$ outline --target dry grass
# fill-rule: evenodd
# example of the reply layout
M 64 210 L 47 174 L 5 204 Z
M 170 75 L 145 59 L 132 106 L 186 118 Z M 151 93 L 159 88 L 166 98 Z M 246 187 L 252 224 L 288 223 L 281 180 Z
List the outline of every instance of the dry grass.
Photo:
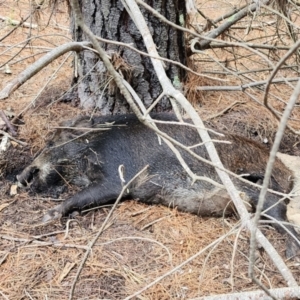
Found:
M 74 299 L 121 299 L 137 291 L 190 257 L 233 228 L 238 221 L 234 218 L 222 219 L 204 219 L 163 207 L 151 207 L 132 201 L 121 204 L 114 213 L 109 226 L 100 237 L 86 263 L 76 286 Z M 8 197 L 11 182 L 4 180 L 0 183 L 1 192 L 0 213 L 0 298 L 17 299 L 25 298 L 42 299 L 67 299 L 77 270 L 89 243 L 97 233 L 110 208 L 108 207 L 88 212 L 69 221 L 65 219 L 50 225 L 41 225 L 40 221 L 45 211 L 57 204 L 53 199 L 41 197 L 37 198 L 22 191 L 15 197 Z M 248 266 L 249 238 L 248 233 L 242 231 L 238 236 L 232 235 L 226 238 L 211 252 L 207 251 L 183 267 L 142 293 L 137 299 L 185 299 L 207 295 L 252 290 L 257 288 L 248 279 Z M 70 58 L 56 76 L 51 86 L 36 103 L 35 107 L 25 113 L 18 129 L 18 138 L 30 143 L 28 149 L 17 146 L 3 158 L 4 164 L 0 167 L 10 172 L 18 172 L 43 147 L 53 128 L 62 120 L 83 112 L 69 104 L 59 102 L 49 105 L 60 97 L 70 86 L 72 74 Z M 191 94 L 200 115 L 205 116 L 212 125 L 230 131 L 236 130 L 243 134 L 260 139 L 271 136 L 276 129 L 277 121 L 260 105 L 250 101 L 242 93 L 206 92 L 197 103 L 197 94 Z M 21 55 L 13 59 L 10 66 L 13 75 L 0 73 L 2 87 L 33 61 L 43 54 L 44 47 L 51 48 L 68 40 L 68 20 L 65 6 L 60 6 L 51 19 L 50 26 L 46 27 L 50 13 L 47 9 L 40 11 L 40 26 L 38 30 L 33 30 L 34 35 L 52 34 L 46 38 L 34 39 Z M 19 114 L 35 99 L 38 92 L 65 58 L 61 58 L 54 62 L 25 84 L 8 99 L 0 103 L 0 109 L 11 109 L 15 114 Z M 258 251 L 256 263 L 258 276 L 267 287 L 282 287 L 286 285 L 283 279 L 263 251 Z M 24 1 L 15 2 L 7 0 L 0 4 L 2 14 L 17 19 L 29 13 L 29 4 Z M 29 28 L 20 28 L 4 41 L 6 46 L 1 51 L 28 38 Z M 284 256 L 285 243 L 284 238 L 272 229 L 266 228 L 264 232 L 280 253 Z M 15 48 L 0 56 L 1 64 L 17 53 L 20 48 Z M 286 262 L 297 279 L 300 275 L 297 261 Z M 273 91 L 285 98 L 291 92 L 285 87 Z M 1 22 L 1 35 L 11 30 L 11 26 Z M 279 103 L 273 103 L 276 108 L 282 108 Z M 219 118 L 209 118 L 219 113 Z M 194 80 L 191 87 L 200 82 Z M 233 245 L 238 237 L 237 248 Z M 295 119 L 298 112 L 294 112 Z

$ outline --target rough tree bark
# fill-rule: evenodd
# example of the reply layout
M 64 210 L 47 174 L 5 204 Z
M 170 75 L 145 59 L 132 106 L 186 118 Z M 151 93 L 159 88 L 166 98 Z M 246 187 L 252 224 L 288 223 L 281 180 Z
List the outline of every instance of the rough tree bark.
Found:
M 78 54 L 78 77 L 73 80 L 78 83 L 77 88 L 78 97 L 83 108 L 98 108 L 102 114 L 117 114 L 129 112 L 129 107 L 124 99 L 107 74 L 105 68 L 97 55 L 88 50 Z M 91 0 L 89 1 L 80 1 L 82 12 L 85 22 L 97 36 L 107 39 L 131 44 L 141 51 L 146 51 L 141 35 L 127 13 L 120 0 Z M 121 71 L 124 77 L 132 86 L 147 107 L 158 97 L 162 90 L 149 58 L 143 56 L 125 47 L 109 44 L 102 44 L 107 53 L 111 57 L 117 69 Z M 164 57 L 184 63 L 186 59 L 186 53 L 183 33 L 163 23 L 146 11 L 142 9 L 145 18 L 155 41 L 159 54 Z M 186 11 L 185 6 L 185 1 L 175 0 L 147 0 L 146 2 L 174 23 L 181 24 Z M 166 64 L 166 70 L 169 78 L 176 88 L 180 88 L 185 75 L 183 70 L 172 64 Z M 84 33 L 75 26 L 72 20 L 72 31 L 74 40 L 79 41 L 88 40 Z M 163 111 L 172 109 L 168 99 L 162 99 L 156 107 L 156 111 Z

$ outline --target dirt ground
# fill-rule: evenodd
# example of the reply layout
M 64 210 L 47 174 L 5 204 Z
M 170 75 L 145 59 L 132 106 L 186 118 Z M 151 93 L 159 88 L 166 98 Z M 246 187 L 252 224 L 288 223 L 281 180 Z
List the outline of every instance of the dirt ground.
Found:
M 37 195 L 32 195 L 18 189 L 16 196 L 9 195 L 16 176 L 44 146 L 58 122 L 83 113 L 75 104 L 59 101 L 62 95 L 70 88 L 72 77 L 72 56 L 65 56 L 56 60 L 23 85 L 7 99 L 0 102 L 0 109 L 6 111 L 13 118 L 22 113 L 22 117 L 16 128 L 18 140 L 25 142 L 25 147 L 14 141 L 8 151 L 0 157 L 0 299 L 68 299 L 73 283 L 77 282 L 72 299 L 125 299 L 198 253 L 196 257 L 132 299 L 191 299 L 202 296 L 235 292 L 256 290 L 257 286 L 248 279 L 249 232 L 239 229 L 239 219 L 234 216 L 225 219 L 202 218 L 164 207 L 148 206 L 132 201 L 120 204 L 94 246 L 78 279 L 76 274 L 90 243 L 97 234 L 110 210 L 110 206 L 99 208 L 45 225 L 40 221 L 46 211 L 68 196 L 64 194 L 58 199 Z M 240 92 L 207 92 L 196 95 L 198 100 L 192 99 L 198 112 L 210 125 L 223 130 L 234 131 L 271 146 L 278 123 L 266 109 Z M 53 13 L 48 9 L 40 9 L 37 29 L 20 27 L 0 44 L 0 64 L 12 59 L 9 64 L 11 73 L 4 68 L 0 69 L 0 89 L 38 58 L 56 46 L 69 41 L 67 8 L 62 4 Z M 263 250 L 259 249 L 256 254 L 256 276 L 269 288 L 286 287 L 285 281 Z M 1 16 L 19 20 L 30 12 L 28 2 L 5 0 L 0 3 Z M 261 228 L 270 241 L 283 257 L 285 252 L 285 238 L 268 225 Z M 281 146 L 281 152 L 298 155 L 300 150 L 299 138 L 287 131 Z M 295 258 L 285 262 L 296 279 L 300 279 L 299 260 Z M 291 94 L 290 88 L 282 85 L 278 88 L 273 88 L 272 92 L 285 99 Z M 14 28 L 9 22 L 0 20 L 1 37 Z M 224 234 L 224 239 L 212 247 L 205 248 Z M 293 113 L 294 125 L 297 129 L 297 107 Z M 214 9 L 216 4 L 211 1 L 207 8 Z M 275 101 L 274 106 L 278 109 L 283 107 Z M 19 52 L 27 40 L 28 42 L 20 55 Z M 33 31 L 35 38 L 29 39 Z M 224 12 L 229 7 L 224 4 Z M 258 90 L 257 97 L 262 97 Z

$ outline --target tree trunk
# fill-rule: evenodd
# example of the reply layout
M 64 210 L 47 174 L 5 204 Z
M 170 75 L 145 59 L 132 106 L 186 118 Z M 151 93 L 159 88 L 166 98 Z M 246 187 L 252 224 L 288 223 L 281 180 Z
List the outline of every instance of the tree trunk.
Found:
M 114 84 L 98 56 L 90 51 L 83 51 L 78 56 L 78 77 L 73 79 L 77 84 L 77 91 L 81 106 L 86 109 L 97 107 L 102 114 L 119 114 L 128 112 L 129 108 L 125 100 Z M 114 41 L 130 44 L 142 51 L 146 51 L 142 37 L 124 8 L 120 0 L 93 0 L 81 1 L 82 12 L 85 22 L 97 36 Z M 149 58 L 141 55 L 125 47 L 106 43 L 101 44 L 112 59 L 116 69 L 120 71 L 142 100 L 147 108 L 161 94 L 162 90 Z M 184 34 L 160 21 L 149 12 L 141 8 L 160 55 L 163 57 L 178 61 L 184 64 L 186 59 L 185 52 Z M 169 20 L 177 24 L 185 14 L 185 1 L 175 0 L 149 0 L 145 1 Z M 179 89 L 185 75 L 182 69 L 172 64 L 166 63 L 166 71 L 172 83 Z M 83 41 L 88 39 L 80 29 L 76 29 L 72 20 L 72 31 L 74 40 Z M 156 107 L 156 111 L 170 110 L 171 106 L 168 99 L 162 99 Z

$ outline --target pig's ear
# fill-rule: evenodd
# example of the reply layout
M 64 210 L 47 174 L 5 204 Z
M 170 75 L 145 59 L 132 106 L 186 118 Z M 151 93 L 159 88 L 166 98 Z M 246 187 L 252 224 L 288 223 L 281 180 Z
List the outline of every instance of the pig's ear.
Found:
M 57 129 L 55 133 L 50 139 L 54 144 L 61 144 L 72 140 L 77 138 L 81 135 L 89 132 L 89 128 L 93 128 L 94 121 L 93 119 L 87 116 L 80 116 L 80 117 L 65 121 L 64 121 L 59 124 L 59 128 Z
M 94 122 L 93 118 L 89 117 L 83 117 L 78 119 L 77 119 L 73 127 L 86 128 L 92 128 L 94 124 Z
M 76 127 L 85 128 L 89 128 L 93 127 L 94 122 L 93 118 L 86 116 L 80 116 L 80 117 L 73 119 L 61 122 L 60 125 L 62 127 Z

